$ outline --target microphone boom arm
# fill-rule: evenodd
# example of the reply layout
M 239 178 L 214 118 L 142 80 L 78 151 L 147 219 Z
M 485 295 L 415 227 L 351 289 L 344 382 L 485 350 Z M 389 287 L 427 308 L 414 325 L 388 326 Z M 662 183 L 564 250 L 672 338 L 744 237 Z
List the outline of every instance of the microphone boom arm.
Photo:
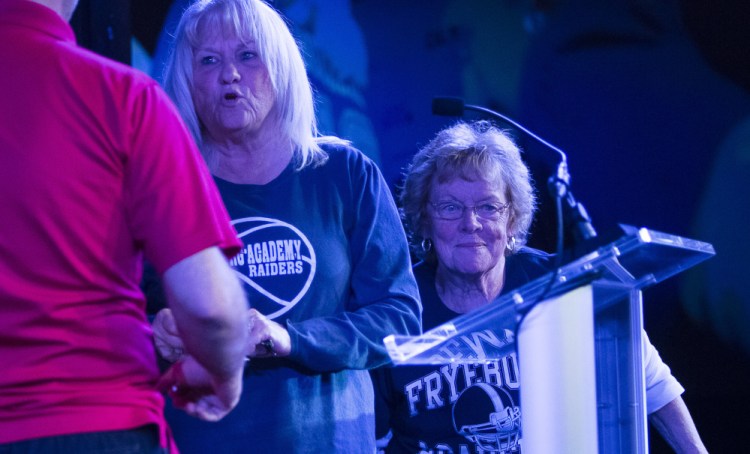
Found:
M 569 222 L 573 229 L 573 235 L 576 241 L 583 242 L 594 238 L 598 235 L 585 208 L 574 198 L 570 188 L 570 176 L 567 163 L 567 156 L 562 150 L 543 139 L 509 117 L 481 106 L 466 104 L 459 98 L 433 98 L 433 113 L 440 115 L 462 116 L 464 110 L 473 110 L 508 123 L 522 131 L 548 148 L 558 153 L 560 159 L 555 172 L 548 180 L 548 190 L 553 198 L 562 202 L 563 210 L 567 213 Z

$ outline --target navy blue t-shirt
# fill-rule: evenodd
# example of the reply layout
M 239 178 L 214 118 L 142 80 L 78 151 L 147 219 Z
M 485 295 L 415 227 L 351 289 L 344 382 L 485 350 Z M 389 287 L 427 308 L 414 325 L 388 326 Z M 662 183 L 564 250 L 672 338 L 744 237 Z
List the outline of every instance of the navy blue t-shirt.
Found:
M 219 423 L 206 423 L 168 406 L 167 417 L 182 454 L 266 452 L 271 453 L 375 452 L 373 387 L 367 370 L 389 362 L 382 339 L 390 334 L 419 334 L 421 309 L 406 239 L 392 195 L 374 163 L 360 152 L 347 146 L 327 147 L 329 158 L 324 164 L 298 171 L 291 165 L 275 179 L 266 185 L 235 184 L 216 178 L 221 195 L 244 247 L 230 263 L 242 281 L 251 306 L 286 327 L 291 337 L 292 353 L 288 358 L 252 359 L 246 369 L 241 403 Z
M 386 453 L 480 453 L 485 452 L 520 453 L 521 439 L 520 385 L 518 360 L 514 352 L 499 360 L 485 363 L 386 367 L 372 371 L 376 394 L 377 434 L 381 438 L 391 431 L 392 437 L 386 449 Z M 550 256 L 543 252 L 523 247 L 519 252 L 506 258 L 504 294 L 517 288 L 548 272 L 551 266 Z M 422 262 L 414 268 L 424 309 L 423 328 L 427 331 L 461 315 L 447 308 L 439 298 L 435 288 L 435 267 Z M 514 343 L 514 333 L 511 327 L 471 333 L 471 339 L 496 347 Z

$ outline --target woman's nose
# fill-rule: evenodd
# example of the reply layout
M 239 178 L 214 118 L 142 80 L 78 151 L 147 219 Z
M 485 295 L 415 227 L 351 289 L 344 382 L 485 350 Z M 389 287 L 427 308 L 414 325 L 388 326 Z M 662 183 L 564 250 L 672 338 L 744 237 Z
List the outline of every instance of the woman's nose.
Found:
M 223 65 L 221 76 L 223 82 L 228 84 L 231 83 L 235 83 L 239 81 L 241 77 L 236 65 L 234 63 L 228 62 Z
M 468 231 L 473 231 L 481 228 L 482 224 L 474 208 L 472 207 L 467 207 L 464 211 L 460 220 L 460 224 L 462 228 Z

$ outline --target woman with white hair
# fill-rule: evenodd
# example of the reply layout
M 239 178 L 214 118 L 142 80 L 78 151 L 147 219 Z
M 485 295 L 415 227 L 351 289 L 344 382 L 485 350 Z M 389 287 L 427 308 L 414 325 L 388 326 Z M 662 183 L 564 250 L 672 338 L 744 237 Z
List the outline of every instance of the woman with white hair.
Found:
M 553 261 L 548 254 L 525 246 L 535 207 L 535 197 L 530 176 L 519 149 L 509 135 L 485 120 L 470 123 L 459 122 L 442 130 L 415 155 L 406 173 L 401 199 L 403 215 L 415 254 L 424 260 L 414 267 L 424 309 L 423 328 L 428 330 L 487 305 L 501 295 L 551 271 Z M 377 434 L 388 444 L 384 452 L 404 454 L 431 452 L 476 453 L 521 453 L 522 444 L 519 367 L 514 353 L 499 360 L 465 364 L 450 364 L 381 368 L 373 372 L 376 392 Z M 650 420 L 676 451 L 681 453 L 706 452 L 689 413 L 680 395 L 684 391 L 643 332 L 647 406 Z M 473 342 L 480 338 L 492 339 L 496 346 L 515 343 L 514 332 L 509 329 L 475 333 L 455 342 Z
M 231 263 L 243 281 L 252 308 L 243 396 L 237 408 L 219 423 L 207 424 L 171 411 L 167 415 L 182 453 L 230 452 L 373 452 L 375 447 L 373 391 L 368 371 L 389 361 L 382 339 L 389 334 L 418 334 L 421 308 L 411 267 L 407 241 L 389 189 L 374 163 L 344 140 L 317 134 L 312 91 L 298 46 L 280 14 L 260 0 L 202 0 L 189 6 L 177 27 L 173 53 L 166 70 L 165 85 L 201 149 L 245 248 Z M 157 347 L 165 358 L 174 362 L 182 352 L 182 344 L 168 309 L 159 312 L 154 322 Z

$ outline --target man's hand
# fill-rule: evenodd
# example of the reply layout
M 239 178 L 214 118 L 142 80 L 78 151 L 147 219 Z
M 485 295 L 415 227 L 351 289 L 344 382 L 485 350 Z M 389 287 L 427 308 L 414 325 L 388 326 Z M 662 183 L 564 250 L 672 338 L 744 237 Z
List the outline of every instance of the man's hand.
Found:
M 152 324 L 152 328 L 154 333 L 154 344 L 160 356 L 166 360 L 173 363 L 179 360 L 185 353 L 185 347 L 179 335 L 175 319 L 170 309 L 163 309 L 156 314 Z
M 220 420 L 234 408 L 239 401 L 242 388 L 242 370 L 228 380 L 218 381 L 202 366 L 191 356 L 185 356 L 175 364 L 160 378 L 159 388 L 170 396 L 175 407 L 183 410 L 194 417 L 213 422 Z

